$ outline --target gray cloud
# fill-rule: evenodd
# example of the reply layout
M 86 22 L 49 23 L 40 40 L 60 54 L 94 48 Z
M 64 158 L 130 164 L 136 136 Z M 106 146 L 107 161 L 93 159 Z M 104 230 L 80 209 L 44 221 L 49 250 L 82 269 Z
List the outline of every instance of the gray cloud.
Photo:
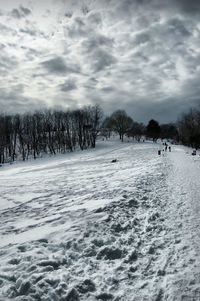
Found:
M 173 35 L 174 36 L 178 36 L 178 35 L 183 39 L 188 37 L 192 35 L 191 34 L 187 28 L 186 29 L 187 24 L 183 24 L 186 23 L 182 20 L 174 17 L 168 21 L 166 25 L 167 25 L 168 33 Z
M 18 66 L 18 62 L 16 58 L 13 56 L 8 57 L 5 53 L 2 53 L 0 56 L 0 70 L 1 74 L 5 76 L 7 74 L 14 68 L 16 68 Z
M 139 45 L 144 43 L 148 43 L 146 42 L 150 41 L 151 37 L 150 36 L 147 32 L 144 32 L 137 34 L 134 39 L 134 43 L 136 44 L 140 44 Z
M 0 88 L 0 102 L 1 112 L 12 113 L 10 114 L 17 113 L 24 113 L 29 111 L 33 111 L 37 109 L 38 109 L 38 103 L 40 103 L 40 108 L 45 108 L 46 106 L 45 102 L 43 100 L 29 97 L 25 97 L 23 94 L 24 89 L 23 85 L 16 85 L 14 86 L 8 88 L 10 89 L 6 89 Z
M 20 29 L 20 32 L 23 34 L 27 34 L 32 36 L 36 36 L 36 32 L 37 33 L 35 30 L 27 28 L 23 28 L 25 29 Z
M 0 50 L 4 49 L 6 46 L 5 44 L 1 43 L 0 44 Z
M 195 14 L 200 12 L 200 4 L 198 0 L 194 0 L 190 1 L 186 0 L 167 0 L 169 1 L 161 0 L 139 0 L 133 1 L 125 0 L 125 8 L 128 2 L 130 5 L 134 3 L 141 7 L 144 6 L 149 7 L 153 6 L 155 10 L 155 8 L 160 9 L 166 9 L 170 8 L 175 9 L 175 8 L 179 11 L 181 11 L 187 13 L 195 13 Z
M 62 57 L 61 57 L 58 56 L 51 59 L 45 61 L 40 64 L 45 68 L 45 69 L 51 73 L 57 74 L 58 75 L 62 75 L 68 73 L 76 73 L 80 72 L 79 66 L 71 64 L 68 64 L 67 66 L 65 59 Z
M 77 86 L 75 82 L 75 79 L 68 79 L 70 80 L 66 80 L 63 84 L 59 85 L 59 89 L 63 92 L 67 92 L 72 91 L 77 89 Z
M 21 5 L 18 9 L 16 8 L 13 9 L 10 14 L 12 17 L 19 19 L 23 18 L 31 14 L 31 10 L 22 6 Z
M 5 91 L 0 93 L 7 105 L 3 107 L 10 110 L 18 105 L 22 110 L 42 105 L 76 106 L 78 104 L 90 104 L 98 102 L 107 113 L 119 108 L 126 109 L 129 114 L 139 121 L 147 121 L 151 118 L 166 121 L 175 120 L 180 113 L 199 104 L 200 52 L 200 29 L 199 20 L 200 2 L 183 0 L 83 0 L 61 0 L 55 1 L 45 0 L 39 5 L 36 1 L 32 1 L 31 7 L 17 6 L 8 7 L 7 11 L 12 12 L 12 18 L 8 18 L 8 13 L 3 9 L 5 15 L 1 17 L 0 36 L 2 40 L 1 49 L 0 68 L 5 80 L 9 85 L 0 86 Z M 24 82 L 23 91 L 16 91 L 16 86 Z M 16 96 L 16 105 L 13 104 Z
M 31 10 L 25 7 L 21 6 L 20 7 L 21 12 L 22 11 L 25 16 L 31 14 Z
M 13 28 L 7 26 L 1 23 L 0 24 L 0 29 L 1 33 L 5 34 L 9 34 L 8 33 L 16 35 L 17 34 L 17 30 Z
M 95 50 L 91 57 L 90 58 L 92 66 L 92 69 L 95 71 L 93 72 L 98 72 L 103 70 L 108 67 L 109 67 L 117 62 L 116 58 L 110 53 L 108 51 L 98 48 L 100 49 Z
M 82 36 L 82 37 L 87 35 L 86 25 L 84 21 L 84 19 L 83 21 L 80 17 L 76 17 L 72 20 L 71 25 L 68 29 L 68 35 L 72 38 L 76 38 Z
M 90 12 L 87 17 L 87 21 L 88 20 L 90 24 L 98 25 L 102 25 L 102 17 L 100 12 Z
M 110 38 L 104 35 L 97 33 L 96 33 L 92 35 L 87 37 L 87 38 L 83 40 L 82 45 L 82 46 L 85 51 L 86 52 L 90 52 L 96 49 L 99 49 L 99 47 L 112 47 L 113 45 L 113 39 Z
M 19 19 L 23 17 L 24 17 L 24 15 L 20 13 L 21 12 L 17 9 L 13 9 L 11 13 L 11 16 L 15 18 L 19 18 Z
M 173 0 L 173 1 L 171 0 L 171 4 L 173 5 L 177 5 L 178 7 L 182 9 L 187 13 L 199 13 L 200 11 L 200 2 L 197 0 L 188 1 L 186 0 Z

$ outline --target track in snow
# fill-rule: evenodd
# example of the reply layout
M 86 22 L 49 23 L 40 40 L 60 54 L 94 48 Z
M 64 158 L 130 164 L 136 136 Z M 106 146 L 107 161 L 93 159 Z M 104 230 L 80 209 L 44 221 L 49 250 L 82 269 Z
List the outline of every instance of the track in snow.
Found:
M 83 300 L 112 300 L 133 301 L 192 300 L 193 296 L 198 300 L 200 275 L 199 263 L 199 221 L 199 190 L 200 160 L 187 155 L 184 148 L 176 147 L 172 153 L 166 153 L 164 157 L 157 157 L 157 145 L 108 142 L 94 151 L 82 152 L 48 160 L 17 164 L 11 167 L 3 168 L 0 173 L 1 179 L 0 243 L 1 247 L 0 252 L 1 265 L 0 270 L 0 300 L 66 300 L 70 301 Z M 118 158 L 117 163 L 112 164 L 110 160 Z

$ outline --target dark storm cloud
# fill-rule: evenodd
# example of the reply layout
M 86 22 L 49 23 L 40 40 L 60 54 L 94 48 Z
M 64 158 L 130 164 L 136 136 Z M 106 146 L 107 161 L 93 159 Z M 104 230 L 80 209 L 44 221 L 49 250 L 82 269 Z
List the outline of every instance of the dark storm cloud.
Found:
M 175 121 L 177 118 L 177 112 L 184 112 L 187 108 L 187 106 L 186 106 L 181 103 L 177 103 L 177 99 L 168 99 L 166 100 L 165 100 L 161 103 L 152 103 L 144 101 L 140 103 L 135 103 L 131 106 L 129 103 L 129 109 L 128 111 L 135 120 L 138 121 L 142 120 L 146 125 L 150 119 L 155 119 L 159 121 L 159 122 L 166 123 Z
M 160 122 L 164 123 L 176 121 L 179 116 L 183 113 L 187 112 L 188 110 L 188 100 L 186 99 L 168 98 L 159 103 L 155 103 L 143 102 L 142 106 L 133 106 L 132 113 L 135 118 L 137 118 L 137 116 L 142 116 L 139 118 L 146 121 L 146 123 L 152 118 L 156 119 Z M 192 99 L 190 99 L 190 107 L 196 106 L 197 104 L 196 100 Z
M 24 17 L 24 15 L 20 13 L 21 12 L 17 9 L 13 9 L 11 13 L 11 16 L 15 18 L 19 18 L 19 19 L 23 17 Z
M 31 14 L 31 10 L 25 7 L 21 6 L 20 5 L 20 9 L 24 14 L 25 16 Z
M 21 5 L 18 9 L 16 8 L 13 9 L 10 14 L 12 17 L 19 19 L 23 18 L 31 14 L 31 10 L 22 6 Z
M 200 11 L 200 1 L 172 0 L 84 0 L 61 0 L 56 1 L 44 0 L 38 5 L 37 1 L 32 1 L 31 7 L 17 6 L 8 7 L 4 12 L 5 18 L 1 17 L 2 23 L 0 24 L 2 44 L 0 67 L 10 86 L 25 81 L 24 91 L 14 93 L 7 88 L 7 103 L 14 104 L 10 99 L 16 94 L 16 104 L 22 98 L 27 105 L 34 106 L 37 100 L 44 99 L 47 104 L 57 104 L 65 106 L 65 100 L 69 97 L 69 105 L 99 103 L 107 113 L 119 108 L 124 109 L 139 121 L 147 121 L 152 117 L 160 121 L 175 120 L 177 115 L 191 106 L 198 104 L 200 92 L 199 86 L 200 74 L 200 25 L 198 12 Z M 7 18 L 8 12 L 12 12 L 12 18 Z M 31 102 L 27 101 L 30 96 Z
M 132 1 L 126 0 L 122 2 L 125 4 L 121 6 L 125 11 L 127 6 L 130 7 L 133 5 L 137 5 L 139 7 L 149 7 L 153 6 L 155 10 L 155 8 L 160 9 L 175 8 L 180 11 L 187 13 L 199 13 L 200 11 L 200 4 L 199 0 L 190 0 L 192 1 L 184 0 L 167 0 L 169 1 L 163 0 L 138 0 Z
M 88 89 L 85 96 L 93 103 L 97 102 L 104 107 L 105 111 L 117 109 L 120 105 L 136 118 L 147 122 L 152 117 L 161 121 L 171 121 L 176 119 L 178 112 L 182 112 L 191 106 L 197 104 L 199 92 L 197 86 L 199 77 L 197 73 L 199 57 L 195 51 L 199 44 L 193 33 L 197 28 L 196 18 L 186 17 L 181 13 L 191 11 L 186 3 L 178 1 L 136 1 L 110 1 L 112 10 L 108 24 L 117 28 L 113 35 L 109 34 L 109 26 L 102 32 L 101 27 L 105 24 L 101 12 L 95 10 L 88 13 L 86 18 L 79 17 L 73 19 L 69 26 L 69 36 L 73 39 L 82 39 L 80 50 L 84 58 L 84 65 L 92 71 L 97 80 L 95 84 L 90 80 L 83 86 Z
M 167 98 L 159 102 L 153 101 L 150 99 L 143 98 L 134 100 L 134 97 L 125 103 L 126 102 L 122 102 L 123 94 L 117 94 L 115 100 L 111 99 L 109 102 L 101 97 L 100 98 L 94 97 L 94 104 L 98 103 L 104 107 L 105 105 L 107 108 L 106 114 L 111 114 L 115 110 L 122 109 L 126 110 L 127 114 L 133 118 L 133 120 L 147 124 L 149 120 L 153 118 L 153 119 L 157 120 L 162 123 L 174 122 L 183 113 L 187 112 L 189 107 L 195 107 L 200 104 L 200 98 L 190 100 L 189 105 L 187 99 Z
M 174 5 L 179 6 L 177 7 L 183 9 L 187 14 L 187 12 L 194 13 L 200 12 L 200 1 L 198 0 L 194 0 L 190 1 L 186 0 L 173 0 L 173 1 L 171 0 L 171 4 Z
M 183 21 L 177 18 L 173 18 L 169 20 L 166 25 L 167 26 L 168 34 L 172 35 L 173 36 L 179 36 L 183 39 L 188 37 L 192 35 L 191 34 L 187 29 Z
M 40 64 L 50 73 L 56 74 L 58 75 L 62 75 L 68 73 L 76 73 L 80 72 L 79 66 L 72 64 L 66 64 L 66 60 L 62 57 L 60 57 L 58 56 L 51 59 L 45 61 Z

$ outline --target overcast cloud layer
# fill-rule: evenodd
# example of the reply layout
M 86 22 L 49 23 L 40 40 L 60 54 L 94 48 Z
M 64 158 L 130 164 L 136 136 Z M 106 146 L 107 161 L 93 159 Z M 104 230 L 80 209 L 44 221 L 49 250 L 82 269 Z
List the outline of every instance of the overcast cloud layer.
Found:
M 147 122 L 150 118 L 154 118 L 162 122 L 175 121 L 178 115 L 189 108 L 200 104 L 200 1 L 176 0 L 82 0 L 59 0 L 55 1 L 47 0 L 37 0 L 33 1 L 21 0 L 0 0 L 0 107 L 2 112 L 23 112 L 48 107 L 56 107 L 73 108 L 85 105 L 99 103 L 107 114 L 119 108 L 124 109 L 136 120 Z

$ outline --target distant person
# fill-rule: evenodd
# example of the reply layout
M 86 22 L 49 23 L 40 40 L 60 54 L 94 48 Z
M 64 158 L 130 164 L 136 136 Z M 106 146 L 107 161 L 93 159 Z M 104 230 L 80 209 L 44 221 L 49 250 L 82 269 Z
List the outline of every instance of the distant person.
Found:
M 171 146 L 169 146 L 169 152 L 171 152 Z
M 196 149 L 194 149 L 192 153 L 193 156 L 196 156 Z

